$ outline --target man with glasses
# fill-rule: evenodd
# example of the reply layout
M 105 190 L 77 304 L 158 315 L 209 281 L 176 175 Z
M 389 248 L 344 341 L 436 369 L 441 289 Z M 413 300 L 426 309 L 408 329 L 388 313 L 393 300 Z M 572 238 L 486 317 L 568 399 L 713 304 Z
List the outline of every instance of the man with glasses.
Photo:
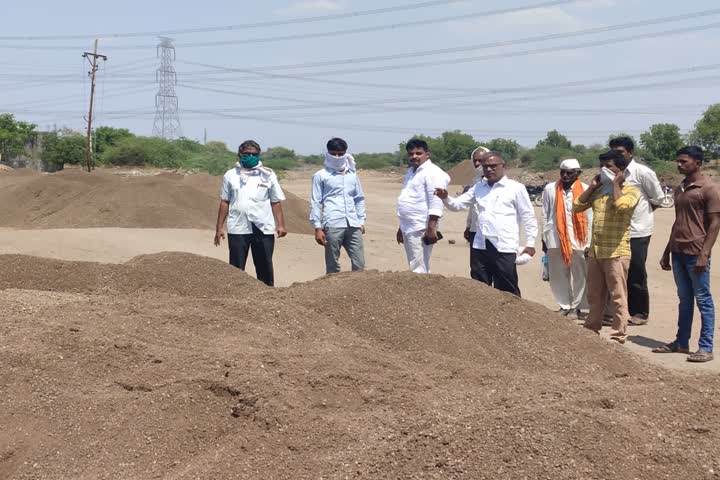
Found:
M 272 259 L 276 233 L 279 238 L 287 235 L 281 204 L 285 197 L 275 173 L 270 169 L 263 166 L 260 160 L 260 145 L 251 139 L 242 143 L 239 148 L 239 160 L 235 167 L 225 173 L 222 183 L 221 196 L 218 212 L 214 243 L 217 247 L 225 237 L 226 224 L 229 250 L 229 263 L 241 270 L 245 269 L 248 253 L 252 250 L 253 261 L 258 279 L 269 286 L 274 286 L 274 275 Z
M 482 155 L 481 162 L 484 178 L 471 189 L 457 198 L 450 197 L 447 190 L 439 188 L 435 190 L 435 195 L 442 199 L 446 207 L 452 211 L 458 211 L 474 207 L 477 212 L 477 229 L 471 250 L 471 267 L 472 277 L 499 290 L 508 292 L 520 297 L 520 293 L 516 264 L 520 242 L 520 226 L 524 228 L 525 237 L 524 248 L 520 254 L 534 255 L 538 229 L 534 210 L 525 186 L 506 177 L 504 170 L 505 163 L 500 153 L 491 151 Z

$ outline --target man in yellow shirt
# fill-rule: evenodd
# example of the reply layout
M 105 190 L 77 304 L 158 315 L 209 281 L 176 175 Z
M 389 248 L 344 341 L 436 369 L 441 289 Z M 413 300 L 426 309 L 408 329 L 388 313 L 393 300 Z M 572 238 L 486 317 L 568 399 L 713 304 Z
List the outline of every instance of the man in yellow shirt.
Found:
M 611 150 L 600 155 L 601 170 L 587 190 L 574 201 L 573 212 L 581 212 L 593 208 L 592 237 L 588 261 L 587 291 L 590 311 L 584 327 L 599 333 L 602 326 L 602 320 L 608 293 L 615 308 L 610 335 L 611 339 L 621 344 L 625 342 L 627 325 L 629 318 L 627 280 L 631 252 L 630 245 L 630 227 L 632 215 L 640 197 L 640 191 L 624 182 L 624 172 L 628 162 L 617 152 Z

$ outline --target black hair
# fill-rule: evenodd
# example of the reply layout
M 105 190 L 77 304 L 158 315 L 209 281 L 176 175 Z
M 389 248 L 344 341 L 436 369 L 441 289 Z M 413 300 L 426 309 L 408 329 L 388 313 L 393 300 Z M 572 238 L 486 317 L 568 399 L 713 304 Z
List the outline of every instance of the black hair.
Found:
M 634 152 L 634 143 L 632 139 L 628 137 L 620 137 L 614 138 L 609 141 L 609 146 L 612 150 L 618 147 L 622 147 L 628 152 Z
M 348 145 L 346 141 L 340 138 L 334 137 L 328 141 L 326 146 L 328 151 L 347 151 Z
M 256 141 L 252 140 L 247 140 L 243 142 L 239 146 L 238 150 L 238 154 L 240 154 L 244 147 L 252 147 L 257 148 L 258 152 L 262 151 L 260 146 Z
M 409 151 L 414 149 L 419 148 L 423 149 L 425 152 L 429 152 L 430 150 L 428 145 L 426 141 L 419 139 L 415 138 L 410 140 L 409 140 L 406 145 L 406 151 L 409 152 Z
M 685 146 L 677 151 L 676 155 L 678 156 L 682 155 L 686 155 L 692 159 L 700 161 L 700 163 L 704 162 L 704 153 L 701 147 L 697 146 Z
M 498 158 L 504 165 L 505 161 L 501 153 L 500 153 L 496 151 L 490 151 L 483 154 L 482 159 L 486 159 L 494 157 Z
M 604 161 L 613 160 L 615 166 L 621 169 L 625 169 L 628 163 L 624 156 L 620 153 L 614 150 L 610 150 L 603 153 L 598 156 L 600 161 Z

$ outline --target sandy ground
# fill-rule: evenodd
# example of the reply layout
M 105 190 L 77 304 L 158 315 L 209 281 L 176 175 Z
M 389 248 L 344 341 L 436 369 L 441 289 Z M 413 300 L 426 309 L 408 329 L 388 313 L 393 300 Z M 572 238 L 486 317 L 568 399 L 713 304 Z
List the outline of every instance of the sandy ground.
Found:
M 165 251 L 183 251 L 223 259 L 227 257 L 226 245 L 217 248 L 212 245 L 213 231 L 182 229 L 128 229 L 124 228 L 17 230 L 0 228 L 0 254 L 16 253 L 61 259 L 121 263 L 137 255 Z M 688 364 L 683 355 L 655 355 L 650 349 L 673 338 L 677 311 L 677 302 L 672 274 L 660 270 L 658 262 L 674 218 L 672 210 L 658 210 L 655 219 L 656 227 L 648 258 L 649 284 L 651 292 L 651 323 L 645 326 L 631 328 L 627 349 L 664 366 L 689 372 L 720 372 L 720 360 L 703 365 Z M 368 221 L 365 242 L 367 269 L 399 271 L 406 268 L 403 249 L 394 240 L 396 228 L 395 200 L 401 184 L 398 176 L 363 171 L 361 176 L 367 199 Z M 309 235 L 292 234 L 277 241 L 275 258 L 276 282 L 280 287 L 321 277 L 324 273 L 323 251 Z M 446 239 L 434 249 L 432 265 L 433 272 L 448 276 L 469 277 L 469 249 L 462 237 L 466 215 L 448 213 L 440 225 Z M 540 280 L 541 264 L 538 257 L 520 269 L 521 289 L 525 298 L 555 309 L 548 285 Z M 309 171 L 289 174 L 282 182 L 285 188 L 303 198 L 309 197 Z M 711 274 L 714 296 L 720 299 L 720 281 L 716 270 Z M 345 269 L 349 268 L 347 257 L 343 256 Z M 482 306 L 483 298 L 477 298 L 478 307 Z M 214 217 L 215 211 L 209 211 L 208 216 Z M 449 244 L 447 240 L 456 240 L 455 245 Z M 692 339 L 697 341 L 697 332 Z

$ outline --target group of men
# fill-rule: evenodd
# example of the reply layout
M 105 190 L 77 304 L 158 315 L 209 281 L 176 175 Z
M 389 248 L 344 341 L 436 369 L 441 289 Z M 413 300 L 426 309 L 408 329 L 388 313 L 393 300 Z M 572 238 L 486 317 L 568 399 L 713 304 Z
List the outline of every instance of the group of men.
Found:
M 634 144 L 628 136 L 611 140 L 608 151 L 599 156 L 600 170 L 589 185 L 580 181 L 581 165 L 575 158 L 561 161 L 559 180 L 548 184 L 543 191 L 541 241 L 547 257 L 551 290 L 562 315 L 583 320 L 585 327 L 599 333 L 603 325 L 610 325 L 610 340 L 625 343 L 628 324 L 643 325 L 649 320 L 650 307 L 646 263 L 650 239 L 653 232 L 653 210 L 659 206 L 666 194 L 653 170 L 634 159 Z M 480 147 L 470 154 L 476 170 L 475 183 L 457 198 L 448 195 L 449 175 L 433 163 L 427 142 L 414 138 L 406 144 L 408 167 L 397 202 L 398 229 L 395 238 L 404 248 L 410 271 L 429 274 L 433 245 L 443 238 L 438 225 L 446 207 L 450 211 L 469 210 L 465 237 L 470 244 L 470 277 L 520 297 L 517 265 L 527 264 L 534 255 L 539 226 L 525 185 L 506 177 L 503 155 Z M 720 229 L 720 187 L 700 172 L 704 159 L 701 148 L 690 146 L 677 151 L 676 165 L 685 179 L 675 192 L 676 219 L 660 265 L 665 270 L 673 270 L 680 301 L 676 339 L 652 351 L 659 353 L 688 353 L 687 361 L 702 362 L 713 360 L 714 306 L 709 285 L 710 254 Z M 239 147 L 239 163 L 224 175 L 215 239 L 216 246 L 224 237 L 226 223 L 231 264 L 244 270 L 248 251 L 252 250 L 257 276 L 268 285 L 273 286 L 272 255 L 275 232 L 279 238 L 286 235 L 280 202 L 285 198 L 274 173 L 260 163 L 258 143 L 248 140 Z M 328 142 L 324 165 L 312 178 L 310 220 L 315 230 L 315 241 L 325 249 L 326 273 L 340 272 L 339 255 L 345 248 L 354 270 L 364 270 L 365 199 L 354 160 L 345 141 L 335 137 Z M 702 325 L 698 351 L 689 355 L 689 343 L 695 301 L 699 307 Z

